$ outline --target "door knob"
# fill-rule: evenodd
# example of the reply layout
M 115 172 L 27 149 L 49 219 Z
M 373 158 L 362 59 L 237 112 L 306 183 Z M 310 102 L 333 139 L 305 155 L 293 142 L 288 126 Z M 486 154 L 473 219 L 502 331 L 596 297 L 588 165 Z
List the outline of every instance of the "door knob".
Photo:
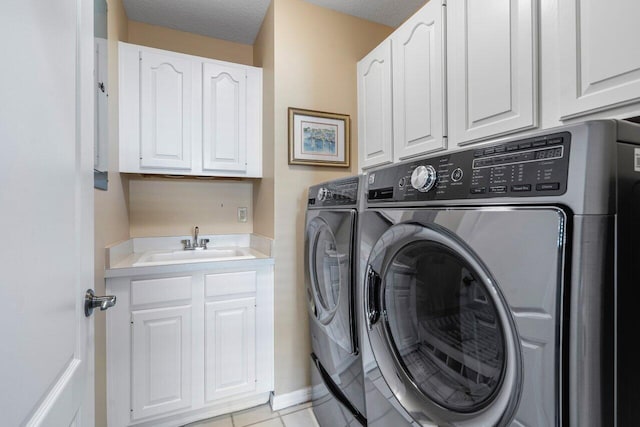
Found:
M 102 311 L 114 306 L 116 303 L 116 295 L 104 296 L 96 297 L 94 291 L 91 289 L 87 289 L 85 296 L 85 302 L 84 306 L 85 312 L 85 316 L 88 317 L 92 314 L 94 309 L 98 307 Z

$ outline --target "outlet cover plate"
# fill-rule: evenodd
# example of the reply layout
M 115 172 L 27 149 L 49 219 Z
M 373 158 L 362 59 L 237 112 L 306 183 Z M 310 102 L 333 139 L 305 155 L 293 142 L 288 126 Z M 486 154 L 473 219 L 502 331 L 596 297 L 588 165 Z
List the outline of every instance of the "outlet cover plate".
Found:
M 237 211 L 237 218 L 238 222 L 247 222 L 247 208 L 245 207 L 239 207 Z

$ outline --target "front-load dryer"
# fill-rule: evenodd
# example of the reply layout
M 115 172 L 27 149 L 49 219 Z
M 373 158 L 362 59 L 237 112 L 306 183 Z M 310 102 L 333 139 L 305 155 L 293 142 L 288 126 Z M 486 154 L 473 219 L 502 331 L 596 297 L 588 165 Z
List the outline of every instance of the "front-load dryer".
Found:
M 363 306 L 363 346 L 367 416 L 370 426 L 594 426 L 633 425 L 637 378 L 628 337 L 637 293 L 633 284 L 632 259 L 638 262 L 640 163 L 640 126 L 611 120 L 590 122 L 554 129 L 530 136 L 410 161 L 370 172 L 367 177 L 366 206 L 360 216 L 360 278 Z
M 323 183 L 310 187 L 306 216 L 305 247 L 305 277 L 312 351 L 311 356 L 313 410 L 321 427 L 333 427 L 366 425 L 361 356 L 359 347 L 358 322 L 356 311 L 355 269 L 353 263 L 355 259 L 357 222 L 361 175 Z

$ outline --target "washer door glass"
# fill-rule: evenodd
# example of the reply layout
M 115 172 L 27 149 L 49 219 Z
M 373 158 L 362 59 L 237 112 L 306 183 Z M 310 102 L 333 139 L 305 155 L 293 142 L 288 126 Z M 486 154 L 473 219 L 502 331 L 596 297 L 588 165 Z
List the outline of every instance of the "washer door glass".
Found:
M 365 286 L 366 313 L 372 350 L 382 374 L 401 404 L 413 415 L 423 413 L 433 423 L 477 422 L 481 425 L 496 425 L 512 418 L 519 399 L 522 368 L 518 334 L 509 308 L 496 282 L 474 251 L 448 229 L 434 224 L 403 223 L 390 227 L 372 247 Z
M 431 241 L 418 241 L 407 245 L 397 252 L 388 267 L 383 280 L 385 284 L 383 308 L 386 312 L 387 328 L 398 359 L 415 385 L 437 404 L 457 412 L 471 412 L 479 410 L 489 403 L 501 384 L 505 368 L 505 344 L 501 325 L 492 299 L 479 279 L 480 275 L 460 256 L 442 244 Z
M 326 224 L 322 223 L 319 227 L 313 244 L 312 255 L 312 270 L 314 277 L 313 284 L 315 292 L 322 308 L 328 312 L 333 312 L 336 308 L 339 301 L 341 281 L 341 276 L 340 255 L 336 249 L 336 240 L 331 230 Z

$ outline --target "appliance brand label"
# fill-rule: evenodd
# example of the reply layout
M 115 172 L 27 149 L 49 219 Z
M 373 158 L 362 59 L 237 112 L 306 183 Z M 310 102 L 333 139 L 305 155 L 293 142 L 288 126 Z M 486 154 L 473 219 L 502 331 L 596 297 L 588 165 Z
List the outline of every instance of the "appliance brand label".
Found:
M 634 168 L 635 172 L 640 172 L 640 148 L 635 148 L 634 151 Z

